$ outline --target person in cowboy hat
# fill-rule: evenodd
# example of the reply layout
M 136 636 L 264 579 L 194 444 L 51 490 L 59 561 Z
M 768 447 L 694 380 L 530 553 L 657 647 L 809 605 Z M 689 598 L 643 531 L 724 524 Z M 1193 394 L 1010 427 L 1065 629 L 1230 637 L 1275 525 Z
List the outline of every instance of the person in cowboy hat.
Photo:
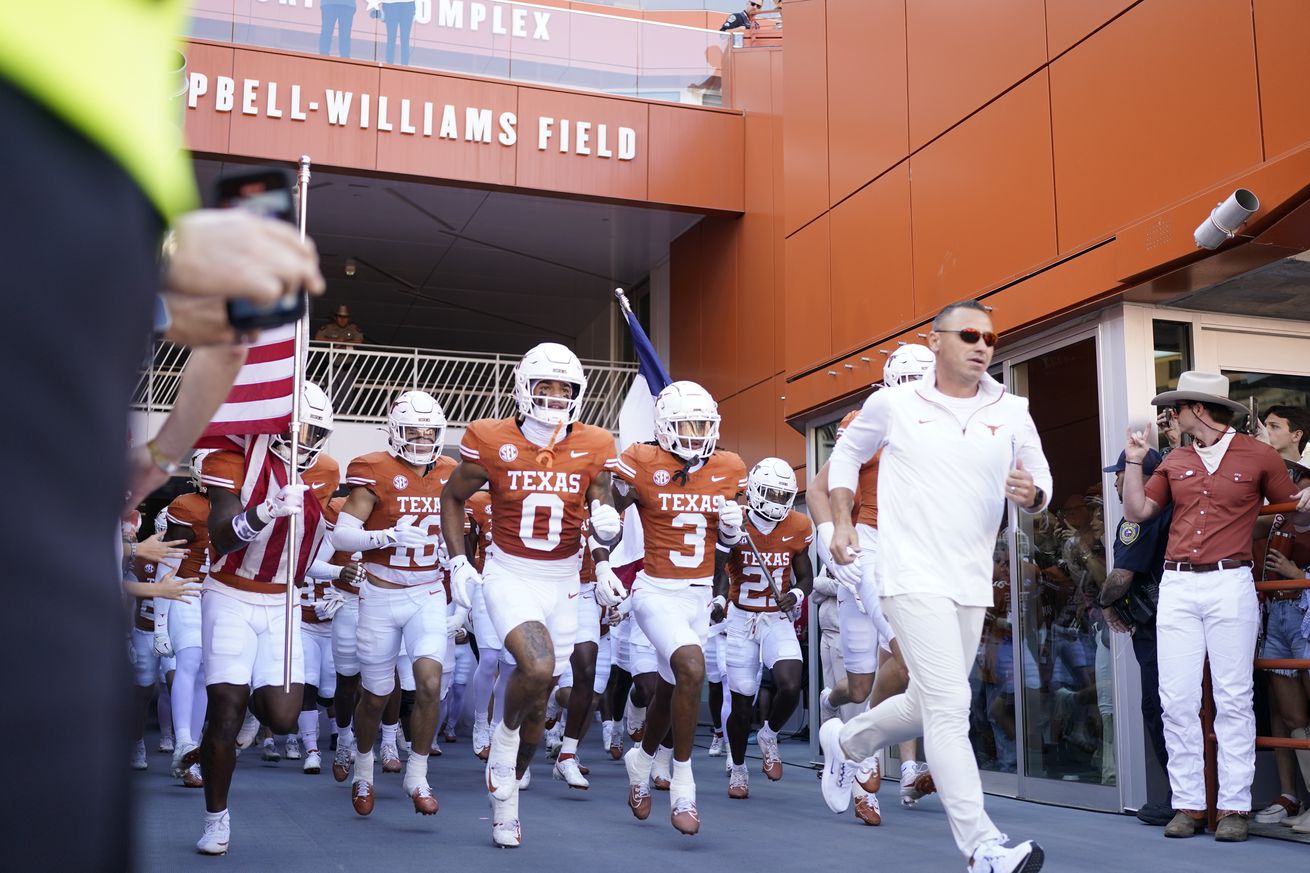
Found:
M 315 336 L 315 340 L 337 343 L 359 344 L 364 342 L 364 337 L 362 331 L 357 324 L 353 323 L 349 309 L 347 305 L 341 304 L 336 309 L 333 321 L 320 327 Z
M 1142 467 L 1148 451 L 1147 432 L 1129 429 L 1125 451 L 1124 514 L 1130 522 L 1144 522 L 1173 503 L 1157 612 L 1160 692 L 1175 817 L 1164 830 L 1167 837 L 1189 837 L 1204 830 L 1206 802 L 1200 710 L 1203 662 L 1209 656 L 1215 706 L 1219 780 L 1217 841 L 1245 841 L 1255 766 L 1252 660 L 1259 628 L 1259 609 L 1253 582 L 1253 530 L 1261 503 L 1297 501 L 1301 510 L 1310 507 L 1310 491 L 1298 492 L 1276 450 L 1232 428 L 1248 410 L 1229 396 L 1229 380 L 1221 375 L 1189 370 L 1180 375 L 1178 388 L 1155 396 L 1152 405 L 1174 409 L 1180 429 L 1194 441 L 1171 452 L 1147 481 Z

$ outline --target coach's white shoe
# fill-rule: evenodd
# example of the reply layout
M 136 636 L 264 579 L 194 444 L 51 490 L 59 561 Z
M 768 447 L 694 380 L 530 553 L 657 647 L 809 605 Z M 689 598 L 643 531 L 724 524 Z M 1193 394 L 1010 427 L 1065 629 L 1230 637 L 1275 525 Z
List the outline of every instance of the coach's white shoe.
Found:
M 277 751 L 275 742 L 273 738 L 269 737 L 262 742 L 261 747 L 261 760 L 268 762 L 279 762 L 281 758 L 281 754 Z
M 521 843 L 521 829 L 518 810 L 518 790 L 512 790 L 506 800 L 498 800 L 493 793 L 490 797 L 492 812 L 492 831 L 493 843 L 498 847 L 518 847 Z
M 147 757 L 144 740 L 138 740 L 133 748 L 130 763 L 131 769 L 139 771 L 145 771 L 148 767 Z
M 302 769 L 305 774 L 315 775 L 320 773 L 322 764 L 320 751 L 316 750 L 309 750 L 305 753 Z
M 1041 870 L 1044 862 L 1044 852 L 1038 844 L 1030 840 L 1009 848 L 1002 844 L 1009 838 L 1002 834 L 998 839 L 988 842 L 977 848 L 970 859 L 968 867 L 969 873 L 1036 873 Z
M 711 757 L 718 757 L 724 755 L 724 734 L 720 731 L 715 731 L 712 736 L 712 739 L 708 750 L 707 755 Z
M 199 853 L 211 855 L 222 855 L 227 852 L 230 840 L 230 817 L 228 811 L 224 811 L 216 815 L 206 814 L 204 831 L 196 846 Z
M 243 750 L 251 746 L 259 729 L 259 722 L 253 713 L 248 712 L 244 721 L 236 737 L 236 745 L 239 750 Z
M 564 754 L 559 756 L 554 766 L 553 773 L 553 778 L 558 781 L 564 781 L 571 789 L 585 790 L 589 789 L 589 782 L 581 772 L 578 760 L 574 754 Z
M 826 804 L 834 813 L 843 813 L 849 808 L 856 767 L 846 760 L 840 746 L 839 738 L 843 725 L 839 719 L 833 718 L 823 723 L 818 734 L 824 756 L 825 764 L 821 779 L 822 793 Z
M 285 743 L 285 757 L 289 760 L 300 760 L 302 757 L 302 749 L 299 738 L 294 734 L 288 736 Z

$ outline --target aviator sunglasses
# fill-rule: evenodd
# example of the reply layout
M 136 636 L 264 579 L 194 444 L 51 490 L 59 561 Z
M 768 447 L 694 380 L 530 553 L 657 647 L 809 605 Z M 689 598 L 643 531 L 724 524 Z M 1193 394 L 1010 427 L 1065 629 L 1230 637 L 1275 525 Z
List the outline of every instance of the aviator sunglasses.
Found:
M 939 330 L 938 333 L 952 333 L 957 334 L 964 343 L 968 345 L 972 345 L 977 343 L 981 339 L 987 347 L 994 347 L 999 336 L 994 332 L 990 331 L 982 331 L 972 328 L 957 330 Z

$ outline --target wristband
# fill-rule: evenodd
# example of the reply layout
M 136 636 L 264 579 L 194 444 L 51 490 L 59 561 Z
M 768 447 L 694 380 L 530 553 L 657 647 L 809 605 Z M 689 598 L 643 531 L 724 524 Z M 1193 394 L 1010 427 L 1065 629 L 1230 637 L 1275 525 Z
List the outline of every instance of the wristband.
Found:
M 155 440 L 152 439 L 146 443 L 146 448 L 151 461 L 159 470 L 170 477 L 174 476 L 180 467 L 179 463 L 169 460 L 162 452 L 159 448 Z
M 712 605 L 717 605 L 721 609 L 726 610 L 726 598 L 722 595 L 717 595 L 711 601 Z
M 130 559 L 134 564 L 136 560 L 137 546 L 137 542 L 133 540 L 129 541 L 130 551 Z
M 242 542 L 250 542 L 257 538 L 259 532 L 255 530 L 248 520 L 244 511 L 233 517 L 232 522 L 232 528 L 235 535 Z
M 806 595 L 804 591 L 798 588 L 792 588 L 787 593 L 795 594 L 796 601 L 790 610 L 799 610 L 806 598 Z

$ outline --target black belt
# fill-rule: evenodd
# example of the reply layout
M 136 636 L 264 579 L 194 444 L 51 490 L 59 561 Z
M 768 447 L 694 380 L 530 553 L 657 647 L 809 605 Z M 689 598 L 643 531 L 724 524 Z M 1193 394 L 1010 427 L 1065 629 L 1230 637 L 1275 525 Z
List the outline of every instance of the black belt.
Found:
M 1232 569 L 1253 567 L 1254 562 L 1250 560 L 1226 559 L 1211 563 L 1192 563 L 1164 560 L 1164 569 L 1168 571 L 1200 573 Z

